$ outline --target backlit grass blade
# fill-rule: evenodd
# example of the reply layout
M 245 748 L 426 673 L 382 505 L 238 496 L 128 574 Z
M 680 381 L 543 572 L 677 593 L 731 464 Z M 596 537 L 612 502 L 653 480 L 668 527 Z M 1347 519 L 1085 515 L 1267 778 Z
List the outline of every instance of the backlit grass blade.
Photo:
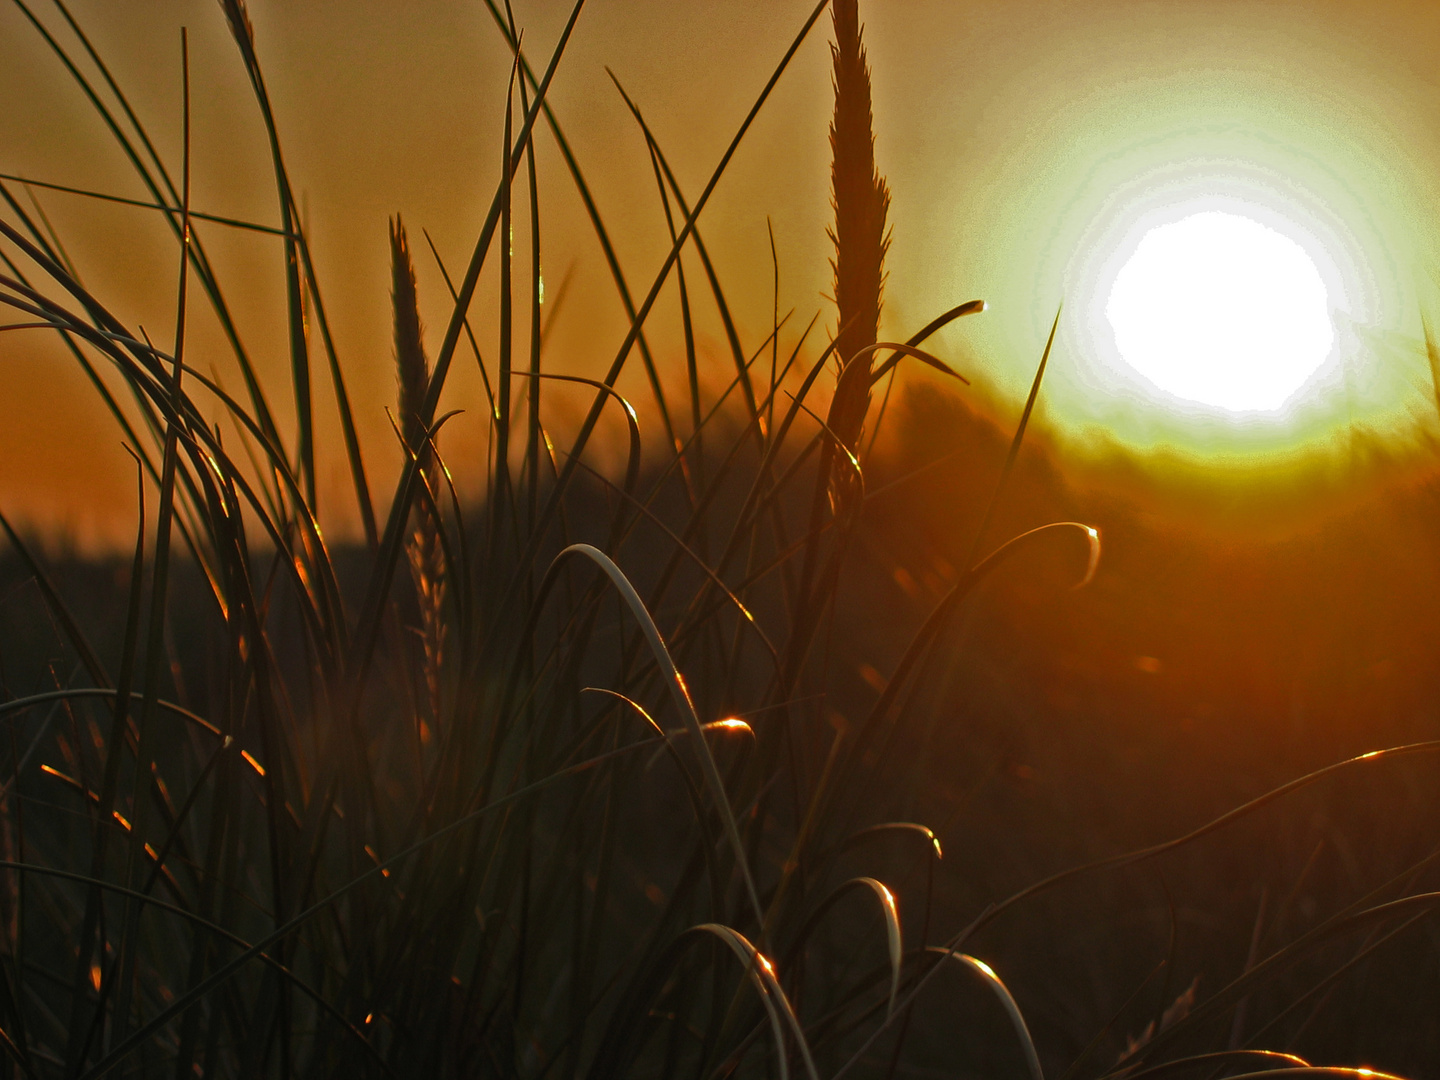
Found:
M 750 626 L 766 649 L 777 669 L 779 664 L 779 652 L 753 614 L 743 602 L 705 562 L 700 553 L 694 550 L 661 518 L 627 491 L 620 489 L 616 492 L 635 509 L 651 524 L 667 535 L 678 551 L 684 554 L 688 559 L 730 603 L 742 619 L 744 624 Z M 613 485 L 598 473 L 594 473 L 597 479 L 613 489 Z
M 1004 1009 L 1015 1031 L 1031 1080 L 1044 1080 L 1044 1074 L 1028 1027 L 1013 997 L 1004 983 L 991 967 L 969 955 L 951 951 L 948 955 L 977 974 L 992 991 Z
M 1310 1067 L 1308 1062 L 1294 1054 L 1271 1051 L 1247 1050 L 1242 1049 L 1192 1055 L 1127 1073 L 1127 1080 L 1157 1080 L 1161 1077 L 1176 1073 L 1208 1069 L 1212 1070 L 1233 1064 L 1271 1065 L 1277 1068 L 1291 1066 L 1306 1068 Z
M 753 387 L 748 376 L 748 368 L 735 324 L 718 277 L 697 225 L 692 227 L 690 238 L 701 261 L 726 335 L 746 406 L 753 420 L 758 415 Z M 693 216 L 690 207 L 684 196 L 664 154 L 638 107 L 630 97 L 613 72 L 607 69 L 608 74 L 640 127 L 646 139 L 648 148 L 670 188 L 681 214 L 688 220 Z M 679 241 L 672 224 L 671 229 L 672 243 Z M 677 255 L 676 263 L 677 273 L 680 268 L 680 260 Z
M 643 448 L 637 414 L 628 400 L 612 387 L 598 380 L 579 376 L 545 372 L 532 374 L 531 379 L 573 383 L 590 386 L 600 394 L 610 397 L 620 406 L 626 423 L 628 439 L 625 477 L 621 491 L 627 496 L 632 497 L 640 475 Z
M 886 822 L 862 829 L 848 837 L 840 846 L 840 851 L 847 851 L 872 840 L 878 839 L 891 832 L 912 833 L 922 838 L 933 851 L 936 858 L 942 858 L 942 847 L 939 839 L 929 827 L 913 822 Z
M 0 179 L 19 183 L 29 187 L 36 187 L 117 204 L 161 211 L 172 214 L 177 212 L 177 208 L 163 204 L 86 190 L 0 172 Z M 245 230 L 275 235 L 284 235 L 282 230 L 258 223 L 191 210 L 190 215 L 192 219 L 201 220 Z
M 912 346 L 896 343 L 883 343 L 872 347 L 873 349 L 888 348 L 893 350 L 893 355 L 871 374 L 872 385 L 894 368 L 902 357 L 910 356 L 952 378 L 956 379 L 964 384 L 969 385 L 969 380 L 955 371 L 948 365 L 931 354 Z M 984 310 L 984 301 L 976 301 L 973 310 L 977 311 Z
M 670 653 L 648 610 L 628 578 L 610 558 L 598 549 L 589 544 L 572 544 L 557 556 L 556 563 L 568 556 L 586 557 L 604 572 L 641 628 L 678 715 L 692 734 L 706 785 L 719 813 L 757 923 L 763 923 L 763 910 L 748 863 L 746 849 L 741 839 L 723 779 L 704 739 L 700 721 L 685 683 L 670 657 Z
M 294 399 L 298 424 L 297 471 L 306 492 L 306 504 L 313 509 L 316 505 L 314 432 L 309 347 L 306 337 L 301 266 L 294 222 L 295 203 L 284 163 L 273 111 L 258 60 L 253 32 L 243 0 L 220 0 L 252 86 L 265 129 L 275 177 L 284 247 L 284 274 L 287 304 L 287 325 Z
M 633 325 L 637 314 L 630 289 L 609 234 L 584 174 L 549 102 L 541 101 L 541 109 L 584 206 L 597 240 L 600 245 L 609 271 L 620 297 L 627 321 Z M 532 90 L 539 90 L 540 84 L 521 49 L 518 36 L 508 20 L 502 16 L 494 0 L 483 0 L 518 61 L 526 82 Z M 647 371 L 655 370 L 655 362 L 643 329 L 635 342 Z M 657 405 L 662 411 L 667 408 L 662 397 L 657 399 Z M 658 377 L 652 387 L 658 384 Z
M 777 977 L 773 964 L 746 938 L 732 928 L 720 924 L 708 923 L 691 927 L 672 941 L 641 980 L 630 987 L 617 1013 L 618 1023 L 612 1026 L 596 1055 L 589 1074 L 596 1078 L 628 1069 L 646 1034 L 642 1029 L 640 1009 L 648 1010 L 675 965 L 696 941 L 709 937 L 719 940 L 741 963 L 764 1008 L 778 1057 L 776 1064 L 780 1078 L 790 1076 L 785 1034 L 787 1027 L 794 1037 L 808 1076 L 818 1080 L 818 1073 L 799 1022 Z
M 777 65 L 721 157 L 670 249 L 615 356 L 602 381 L 611 386 L 619 375 L 683 245 L 688 241 L 698 219 L 751 125 L 829 0 L 820 0 Z M 536 538 L 542 535 L 552 517 L 558 510 L 559 501 L 568 487 L 579 457 L 584 451 L 598 421 L 603 404 L 603 396 L 597 396 L 574 439 L 570 453 L 540 519 L 536 535 L 528 546 L 521 560 L 528 563 L 536 549 Z
M 1097 529 L 1075 522 L 1059 522 L 1033 529 L 1014 538 L 994 551 L 964 574 L 935 607 L 910 642 L 876 702 L 861 725 L 850 752 L 852 763 L 847 767 L 851 772 L 856 767 L 853 763 L 870 747 L 915 666 L 927 652 L 961 602 L 996 569 L 1028 547 L 1057 535 L 1078 534 L 1086 543 L 1088 555 L 1086 571 L 1076 587 L 1084 586 L 1093 576 L 1099 561 L 1100 543 Z
M 903 948 L 898 910 L 893 892 L 879 880 L 869 877 L 857 877 L 844 882 L 836 887 L 818 903 L 795 934 L 786 962 L 787 969 L 794 964 L 811 934 L 833 907 L 850 892 L 869 891 L 879 903 L 886 930 L 886 944 L 891 973 L 887 1005 L 887 1016 L 893 1012 L 899 989 L 903 956 Z
M 974 535 L 966 560 L 967 564 L 973 562 L 981 547 L 996 509 L 1000 502 L 1017 458 L 1042 382 L 1055 338 L 1062 309 L 1058 309 L 1043 352 L 999 477 L 988 504 Z
M 182 382 L 188 312 L 188 293 L 190 262 L 190 223 L 188 214 L 191 190 L 190 135 L 190 84 L 188 35 L 182 28 L 182 134 L 181 245 L 170 394 L 173 417 L 168 421 L 164 449 L 145 658 L 146 662 L 136 755 L 137 777 L 131 800 L 133 812 L 128 869 L 125 880 L 130 891 L 139 888 L 144 861 L 150 801 L 144 794 L 157 748 L 155 704 L 160 695 L 159 677 L 164 648 L 164 631 L 169 599 L 170 554 L 181 419 L 183 413 Z M 131 1023 L 130 1007 L 137 959 L 140 907 L 128 897 L 118 948 L 119 954 L 112 1036 L 123 1039 Z M 128 695 L 120 694 L 116 700 L 123 706 Z
M 95 698 L 114 701 L 118 693 L 116 689 L 85 687 L 76 687 L 34 694 L 0 703 L 0 717 L 22 712 L 42 704 L 60 701 L 71 701 Z M 169 713 L 212 736 L 223 737 L 216 726 L 197 714 L 172 701 L 161 699 L 156 702 L 156 708 Z M 143 695 L 132 691 L 131 701 L 143 700 Z

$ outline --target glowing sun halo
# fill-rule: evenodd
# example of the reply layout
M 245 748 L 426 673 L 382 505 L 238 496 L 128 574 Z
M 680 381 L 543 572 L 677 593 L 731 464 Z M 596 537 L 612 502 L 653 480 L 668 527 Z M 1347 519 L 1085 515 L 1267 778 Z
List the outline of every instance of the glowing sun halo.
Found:
M 1181 399 L 1238 412 L 1277 409 L 1314 374 L 1333 349 L 1335 335 L 1326 286 L 1313 260 L 1301 245 L 1272 228 L 1237 214 L 1210 210 L 1154 227 L 1143 236 L 1115 279 L 1105 309 L 1120 357 L 1150 382 Z

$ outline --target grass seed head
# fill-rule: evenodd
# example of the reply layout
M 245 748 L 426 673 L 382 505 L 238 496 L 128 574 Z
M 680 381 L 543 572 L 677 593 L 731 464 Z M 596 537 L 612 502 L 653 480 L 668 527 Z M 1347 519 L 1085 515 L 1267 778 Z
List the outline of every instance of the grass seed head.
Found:
M 420 634 L 424 651 L 424 670 L 429 709 L 437 724 L 440 719 L 440 670 L 446 633 L 444 617 L 445 577 L 438 511 L 438 479 L 435 459 L 428 440 L 424 404 L 430 381 L 430 370 L 424 350 L 416 280 L 403 222 L 398 215 L 390 223 L 394 341 L 401 431 L 408 448 L 418 459 L 425 494 L 417 500 L 412 512 L 412 530 L 405 547 L 420 616 Z
M 881 310 L 885 256 L 888 246 L 886 223 L 890 196 L 887 185 L 875 167 L 870 80 L 856 0 L 837 0 L 832 6 L 835 39 L 832 49 L 835 106 L 829 134 L 832 152 L 832 197 L 836 220 L 830 235 L 834 245 L 834 294 L 839 316 L 836 354 L 844 366 L 862 349 L 876 343 Z M 865 377 L 858 371 L 848 381 L 842 373 L 842 390 L 837 390 L 837 401 L 843 400 L 845 409 L 831 416 L 832 428 L 853 450 L 869 396 L 869 374 L 872 364 L 867 356 L 859 361 Z M 845 393 L 847 381 L 855 390 Z
M 839 317 L 835 352 L 843 365 L 826 424 L 851 453 L 857 448 L 869 406 L 873 352 L 859 353 L 876 342 L 881 313 L 889 189 L 875 167 L 870 79 L 858 13 L 858 0 L 837 0 L 832 6 L 835 41 L 832 47 L 835 110 L 830 129 L 832 156 L 832 200 L 836 218 L 830 234 L 834 247 L 834 294 Z M 838 507 L 853 482 L 853 471 L 844 460 L 836 460 L 832 480 L 832 495 Z

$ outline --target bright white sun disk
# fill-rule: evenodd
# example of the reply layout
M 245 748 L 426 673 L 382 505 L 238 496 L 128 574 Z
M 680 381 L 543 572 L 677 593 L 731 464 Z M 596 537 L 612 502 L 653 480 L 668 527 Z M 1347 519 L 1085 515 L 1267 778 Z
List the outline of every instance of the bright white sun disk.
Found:
M 1149 230 L 1116 277 L 1105 310 L 1120 356 L 1147 380 L 1176 397 L 1236 412 L 1277 409 L 1310 378 L 1330 354 L 1335 338 L 1326 286 L 1313 260 L 1300 244 L 1266 225 L 1233 213 L 1206 210 Z

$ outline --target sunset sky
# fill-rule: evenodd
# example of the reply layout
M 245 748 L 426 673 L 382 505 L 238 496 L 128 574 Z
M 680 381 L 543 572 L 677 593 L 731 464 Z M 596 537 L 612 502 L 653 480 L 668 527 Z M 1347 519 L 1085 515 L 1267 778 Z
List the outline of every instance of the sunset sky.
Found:
M 1203 455 L 1288 449 L 1352 419 L 1399 431 L 1427 418 L 1434 399 L 1420 339 L 1421 313 L 1440 319 L 1440 182 L 1440 5 L 1368 2 L 898 2 L 861 4 L 873 75 L 877 159 L 893 190 L 884 336 L 904 338 L 948 306 L 983 297 L 992 309 L 937 336 L 930 345 L 976 381 L 975 394 L 1006 409 L 1024 390 L 1059 302 L 1068 306 L 1044 395 L 1044 418 L 1080 441 L 1098 432 L 1140 449 L 1165 444 Z M 384 408 L 393 402 L 386 216 L 400 211 L 412 233 L 431 349 L 445 323 L 444 287 L 419 230 L 427 229 L 454 274 L 462 272 L 498 178 L 508 51 L 479 0 L 254 2 L 251 12 L 290 170 L 304 197 L 321 282 L 375 482 L 390 483 L 399 459 Z M 1096 281 L 1145 206 L 1206 197 L 1257 199 L 1326 246 L 1347 292 L 1336 322 L 1337 350 L 1311 396 L 1265 423 L 1180 407 L 1097 361 L 1092 339 Z M 692 198 L 811 8 L 807 0 L 590 0 L 550 96 L 591 182 L 634 292 L 643 294 L 669 245 L 643 142 L 604 70 L 608 65 L 638 102 Z M 750 351 L 768 334 L 773 300 L 767 218 L 779 249 L 780 309 L 798 330 L 818 311 L 828 330 L 828 17 L 819 22 L 750 133 L 700 223 Z M 273 224 L 279 219 L 260 121 L 218 5 L 211 2 L 76 3 L 72 6 L 178 174 L 181 25 L 191 31 L 196 209 Z M 0 336 L 0 509 L 24 522 L 67 530 L 82 541 L 130 532 L 134 476 L 116 430 L 70 357 L 35 331 Z M 132 197 L 146 194 L 94 112 L 16 5 L 0 6 L 0 172 Z M 158 214 L 35 190 L 85 283 L 124 320 L 169 340 L 177 255 Z M 546 350 L 554 370 L 601 375 L 625 329 L 615 291 L 559 156 L 544 133 L 539 140 L 546 299 L 565 293 Z M 279 413 L 289 413 L 278 239 L 202 226 Z M 445 450 L 459 462 L 485 453 L 480 381 L 467 355 L 450 380 L 444 407 L 468 409 L 446 432 Z M 322 391 L 317 408 L 331 527 L 351 527 L 332 401 Z M 570 6 L 545 0 L 516 7 L 531 62 L 541 67 Z M 191 362 L 236 382 L 210 315 L 195 308 Z M 701 302 L 701 344 L 717 382 L 729 367 L 714 307 Z M 670 291 L 652 321 L 654 346 L 674 364 L 679 322 Z M 494 260 L 474 306 L 483 349 L 494 340 Z M 622 385 L 646 425 L 655 412 L 636 365 Z M 555 425 L 589 400 L 554 391 Z M 41 21 L 59 27 L 57 11 L 32 0 Z

